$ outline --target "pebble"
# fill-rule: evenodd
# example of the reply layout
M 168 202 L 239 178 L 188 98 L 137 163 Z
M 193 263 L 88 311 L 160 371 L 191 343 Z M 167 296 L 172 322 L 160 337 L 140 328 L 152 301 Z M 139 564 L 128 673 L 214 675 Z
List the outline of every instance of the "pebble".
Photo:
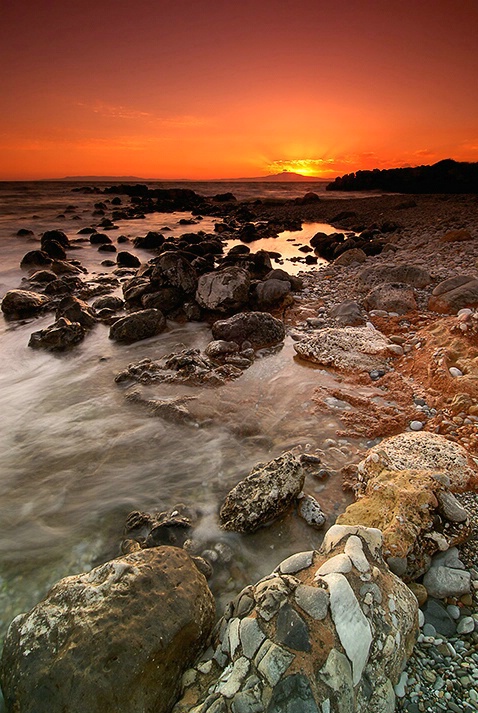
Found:
M 453 377 L 458 377 L 463 376 L 463 372 L 459 369 L 456 367 L 450 367 L 449 370 L 450 375 Z
M 414 420 L 410 422 L 410 429 L 413 431 L 418 431 L 422 430 L 424 425 L 421 421 L 415 420 Z

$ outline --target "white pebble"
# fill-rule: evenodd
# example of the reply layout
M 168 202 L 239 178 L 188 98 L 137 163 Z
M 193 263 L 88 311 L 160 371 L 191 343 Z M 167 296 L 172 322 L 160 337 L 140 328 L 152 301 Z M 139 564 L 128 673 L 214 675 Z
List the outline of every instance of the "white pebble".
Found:
M 458 377 L 463 376 L 463 372 L 459 369 L 456 367 L 450 367 L 449 370 L 450 375 L 453 377 Z
M 422 422 L 415 420 L 414 420 L 410 422 L 410 429 L 413 431 L 420 431 L 423 427 L 424 424 Z

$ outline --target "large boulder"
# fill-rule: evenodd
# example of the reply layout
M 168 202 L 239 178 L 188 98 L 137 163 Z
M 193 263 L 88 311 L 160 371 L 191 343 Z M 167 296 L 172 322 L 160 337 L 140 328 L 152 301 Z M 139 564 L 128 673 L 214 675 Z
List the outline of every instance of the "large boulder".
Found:
M 45 242 L 55 242 L 59 244 L 64 248 L 70 247 L 70 242 L 68 237 L 63 231 L 59 230 L 50 230 L 44 232 L 41 238 L 42 247 Z
M 52 260 L 46 252 L 42 250 L 33 250 L 26 253 L 21 260 L 20 267 L 24 269 L 27 269 L 31 267 L 48 266 L 52 265 Z
M 273 346 L 283 341 L 285 337 L 285 329 L 282 322 L 267 312 L 241 312 L 227 319 L 216 321 L 212 326 L 212 331 L 213 339 L 217 340 L 234 341 L 241 345 L 245 341 L 250 342 L 253 348 L 260 348 Z
M 294 349 L 302 359 L 325 366 L 329 366 L 341 370 L 354 371 L 352 370 L 367 371 L 387 367 L 386 359 L 389 343 L 385 336 L 373 327 L 364 326 L 362 327 L 349 327 L 327 328 L 294 344 Z
M 428 304 L 428 309 L 443 314 L 456 314 L 461 308 L 474 307 L 478 305 L 478 279 L 471 276 L 461 275 L 446 279 L 438 284 L 433 291 Z
M 84 339 L 85 333 L 85 329 L 79 322 L 72 322 L 68 319 L 64 317 L 60 317 L 56 322 L 44 329 L 32 333 L 28 344 L 29 348 L 44 349 L 48 351 L 63 351 L 72 347 L 79 343 Z
M 305 473 L 302 469 L 299 461 L 291 452 L 287 452 L 266 464 L 261 463 L 254 467 L 246 478 L 238 483 L 228 494 L 220 511 L 221 526 L 225 529 L 240 532 L 248 532 L 253 531 L 275 519 L 286 512 L 301 492 L 304 483 Z
M 199 277 L 196 295 L 196 300 L 200 306 L 208 310 L 224 312 L 235 309 L 239 309 L 247 304 L 249 298 L 250 278 L 249 273 L 245 270 L 239 267 L 232 266 L 215 272 L 211 272 L 204 274 Z
M 151 282 L 159 286 L 170 286 L 180 288 L 187 294 L 194 294 L 196 290 L 198 283 L 197 273 L 185 257 L 174 251 L 167 251 L 160 255 L 154 262 L 154 268 L 151 275 Z
M 173 709 L 173 713 L 325 713 L 393 713 L 395 706 L 394 688 L 412 651 L 418 627 L 418 607 L 416 598 L 402 581 L 390 572 L 381 555 L 381 532 L 361 527 L 334 526 L 326 533 L 321 550 L 298 553 L 281 562 L 274 572 L 241 592 L 227 608 L 217 627 L 213 645 L 183 678 L 184 695 Z
M 115 341 L 126 343 L 130 343 L 155 336 L 163 331 L 166 326 L 166 320 L 163 313 L 157 309 L 152 308 L 133 313 L 117 320 L 110 328 L 109 338 Z
M 84 301 L 71 295 L 70 295 L 63 298 L 57 306 L 56 314 L 57 320 L 61 317 L 65 317 L 72 322 L 77 322 L 87 329 L 93 327 L 97 321 L 94 309 L 91 307 Z
M 33 610 L 14 619 L 8 631 L 0 665 L 0 674 L 7 712 L 38 713 L 152 713 L 169 713 L 178 695 L 182 673 L 194 660 L 205 645 L 214 621 L 214 602 L 204 577 L 182 549 L 170 547 L 158 547 L 143 550 L 111 561 L 84 574 L 76 575 L 61 580 Z
M 369 287 L 378 284 L 396 282 L 419 288 L 423 288 L 431 283 L 432 279 L 428 271 L 417 266 L 406 264 L 400 265 L 384 265 L 367 268 L 361 271 L 358 277 L 359 283 L 366 287 Z
M 369 310 L 383 310 L 389 312 L 393 312 L 401 315 L 417 309 L 417 305 L 413 288 L 404 283 L 383 283 L 370 291 L 364 299 L 364 306 Z
M 31 291 L 14 289 L 7 292 L 4 297 L 2 303 L 1 308 L 7 319 L 19 319 L 36 315 L 42 311 L 50 302 L 49 298 L 43 295 Z
M 258 283 L 255 287 L 255 293 L 258 307 L 262 310 L 281 305 L 286 301 L 289 300 L 293 303 L 293 299 L 290 297 L 291 289 L 291 284 L 283 280 L 275 279 L 269 279 Z

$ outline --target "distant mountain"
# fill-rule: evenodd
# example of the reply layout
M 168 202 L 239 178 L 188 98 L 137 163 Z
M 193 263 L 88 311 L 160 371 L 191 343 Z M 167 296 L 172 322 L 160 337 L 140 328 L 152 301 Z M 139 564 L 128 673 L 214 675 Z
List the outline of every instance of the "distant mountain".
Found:
M 236 182 L 324 182 L 328 179 L 306 176 L 295 172 L 287 171 L 281 173 L 263 176 L 253 177 L 230 178 L 210 179 L 195 179 L 181 178 L 177 179 L 165 178 L 147 178 L 135 176 L 113 176 L 91 175 L 68 176 L 56 180 L 76 182 L 82 181 L 93 182 L 102 182 L 119 181 L 136 182 L 140 181 L 145 182 L 159 182 L 170 183 L 187 182 L 191 183 L 210 182 L 214 183 L 217 182 L 231 183 Z
M 331 183 L 327 184 L 326 190 L 343 191 L 381 190 L 387 192 L 410 193 L 424 194 L 429 193 L 451 194 L 456 193 L 478 193 L 478 163 L 458 162 L 451 159 L 446 159 L 431 165 L 425 165 L 401 168 L 364 170 L 338 177 Z

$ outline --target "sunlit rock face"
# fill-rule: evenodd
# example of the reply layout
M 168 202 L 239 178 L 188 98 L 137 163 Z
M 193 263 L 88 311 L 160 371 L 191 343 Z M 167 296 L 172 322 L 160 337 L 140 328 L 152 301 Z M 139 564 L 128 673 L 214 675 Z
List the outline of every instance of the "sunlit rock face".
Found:
M 403 665 L 412 650 L 417 628 L 417 600 L 405 584 L 389 571 L 381 556 L 382 537 L 379 530 L 335 525 L 329 530 L 319 551 L 297 553 L 280 564 L 273 573 L 241 592 L 229 606 L 216 628 L 212 645 L 193 668 L 183 676 L 183 694 L 172 713 L 240 713 L 244 712 L 289 713 L 295 711 L 341 713 L 392 713 L 395 706 L 394 686 L 400 677 Z
M 185 552 L 177 547 L 155 547 L 115 559 L 84 574 L 67 577 L 56 584 L 44 599 L 29 612 L 14 619 L 7 634 L 0 666 L 0 678 L 8 712 L 41 713 L 85 713 L 103 713 L 111 711 L 134 713 L 168 713 L 177 698 L 181 675 L 205 646 L 214 621 L 214 601 L 205 579 Z

